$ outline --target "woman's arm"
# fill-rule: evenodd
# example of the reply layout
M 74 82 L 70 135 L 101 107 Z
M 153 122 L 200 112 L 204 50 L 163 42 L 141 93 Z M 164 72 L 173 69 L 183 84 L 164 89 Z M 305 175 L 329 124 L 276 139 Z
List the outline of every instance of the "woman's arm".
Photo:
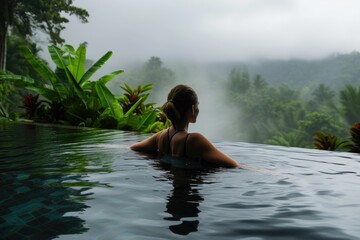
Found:
M 188 155 L 192 155 L 192 152 L 196 157 L 200 157 L 204 159 L 209 165 L 223 167 L 240 167 L 241 165 L 236 161 L 224 153 L 219 150 L 205 137 L 202 134 L 198 133 L 192 133 L 189 137 L 188 141 L 189 151 L 191 148 L 191 150 Z
M 152 152 L 156 152 L 158 149 L 158 139 L 160 135 L 163 132 L 159 132 L 140 142 L 138 142 L 130 146 L 130 150 L 131 149 L 135 151 Z

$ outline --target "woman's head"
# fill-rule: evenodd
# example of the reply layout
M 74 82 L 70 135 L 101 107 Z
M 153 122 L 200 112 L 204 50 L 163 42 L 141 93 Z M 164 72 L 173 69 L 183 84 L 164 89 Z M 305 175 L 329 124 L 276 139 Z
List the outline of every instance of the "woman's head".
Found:
M 163 106 L 163 111 L 172 122 L 174 124 L 185 119 L 189 113 L 193 113 L 195 116 L 195 122 L 197 116 L 198 110 L 197 106 L 198 104 L 198 100 L 197 95 L 194 90 L 190 87 L 186 85 L 177 85 L 170 91 L 167 98 L 167 102 Z

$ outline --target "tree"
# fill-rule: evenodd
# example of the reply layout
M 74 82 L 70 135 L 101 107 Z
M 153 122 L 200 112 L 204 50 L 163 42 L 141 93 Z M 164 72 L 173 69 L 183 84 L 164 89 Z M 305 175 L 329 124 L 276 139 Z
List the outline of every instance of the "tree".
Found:
M 239 93 L 244 94 L 248 91 L 251 86 L 251 84 L 249 74 L 247 70 L 246 69 L 242 71 L 241 71 L 237 69 L 233 69 L 229 75 L 229 88 L 231 92 L 235 93 Z
M 61 14 L 64 13 L 77 16 L 83 23 L 87 22 L 88 13 L 86 10 L 73 6 L 73 0 L 67 0 L 47 1 L 39 0 L 0 0 L 0 71 L 4 71 L 6 67 L 7 37 L 9 30 L 13 29 L 25 38 L 31 38 L 34 34 L 35 30 L 40 30 L 46 33 L 49 37 L 51 43 L 55 45 L 64 43 L 64 39 L 59 35 L 64 28 L 64 24 L 70 21 Z
M 11 72 L 15 74 L 23 75 L 27 76 L 36 77 L 38 76 L 36 72 L 32 67 L 21 54 L 21 46 L 25 45 L 36 55 L 38 55 L 40 51 L 39 47 L 36 43 L 29 41 L 24 40 L 22 37 L 16 34 L 9 34 L 8 36 L 7 43 L 8 41 L 7 48 L 6 69 Z
M 316 87 L 312 94 L 317 102 L 321 104 L 324 103 L 333 101 L 332 100 L 334 96 L 335 98 L 335 92 L 331 90 L 331 88 L 323 84 L 321 84 Z
M 259 90 L 259 89 L 263 89 L 268 86 L 268 84 L 262 77 L 260 74 L 256 74 L 255 78 L 254 79 L 254 84 L 253 84 L 255 88 Z
M 299 130 L 300 130 L 307 134 L 307 135 L 309 142 L 315 132 L 320 131 L 322 131 L 326 133 L 337 133 L 341 132 L 341 126 L 336 122 L 328 115 L 323 113 L 317 112 L 311 112 L 306 115 L 304 119 L 299 121 Z
M 351 125 L 355 123 L 355 122 L 359 122 L 360 118 L 360 85 L 357 90 L 356 88 L 350 85 L 347 85 L 344 89 L 340 91 L 340 101 L 343 107 L 344 115 L 345 118 L 347 122 Z
M 163 66 L 163 63 L 159 57 L 155 57 L 153 56 L 146 62 L 138 74 L 138 81 L 142 84 L 146 84 L 150 83 L 154 85 L 153 93 L 150 97 L 150 99 L 157 102 L 159 101 L 163 101 L 163 97 L 158 93 L 161 93 L 164 89 L 169 88 L 174 85 L 175 81 L 175 73 L 170 69 Z
M 175 75 L 173 71 L 172 70 L 165 67 L 163 67 L 163 63 L 159 57 L 151 57 L 146 63 L 143 68 L 143 72 L 142 81 L 147 81 L 153 83 L 155 88 L 158 87 L 162 87 L 165 85 L 171 85 L 173 84 L 175 79 Z

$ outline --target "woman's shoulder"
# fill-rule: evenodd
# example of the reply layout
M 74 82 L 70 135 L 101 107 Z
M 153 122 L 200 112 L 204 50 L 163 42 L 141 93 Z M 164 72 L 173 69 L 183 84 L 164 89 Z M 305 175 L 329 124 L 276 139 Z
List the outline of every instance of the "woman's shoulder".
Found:
M 193 133 L 189 133 L 189 137 L 188 138 L 195 142 L 201 141 L 200 142 L 200 143 L 202 142 L 206 142 L 206 143 L 210 141 L 202 134 L 197 132 L 191 132 Z
M 213 146 L 209 140 L 202 134 L 197 132 L 192 132 L 194 133 L 189 133 L 187 144 L 191 148 L 200 152 L 201 152 L 209 148 L 213 147 Z
M 148 138 L 142 141 L 135 143 L 130 146 L 130 150 L 131 149 L 135 151 L 156 151 L 158 150 L 160 137 L 164 134 L 165 130 L 164 130 L 154 134 Z
M 188 147 L 189 145 L 191 149 L 190 151 L 194 157 L 199 157 L 203 159 L 203 163 L 208 165 L 209 166 L 233 167 L 236 167 L 240 165 L 234 160 L 216 148 L 205 136 L 200 133 L 191 133 L 189 137 Z

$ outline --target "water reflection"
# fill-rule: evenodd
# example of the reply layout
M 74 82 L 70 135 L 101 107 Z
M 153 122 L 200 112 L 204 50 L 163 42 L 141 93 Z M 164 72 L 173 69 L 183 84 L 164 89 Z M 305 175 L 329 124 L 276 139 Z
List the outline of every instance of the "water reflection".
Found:
M 85 221 L 76 216 L 71 216 L 70 213 L 83 211 L 88 207 L 84 201 L 88 198 L 88 194 L 84 193 L 87 189 L 86 188 L 76 189 L 63 186 L 63 182 L 69 180 L 68 178 L 58 174 L 29 174 L 25 172 L 14 172 L 6 174 L 0 173 L 0 180 L 2 188 L 0 200 L 1 204 L 0 221 L 0 226 L 1 230 L 0 237 L 2 239 L 50 239 L 63 234 L 75 234 L 82 233 L 88 230 L 84 225 Z
M 93 155 L 88 156 L 87 149 L 82 145 L 89 142 L 89 138 L 95 137 L 95 132 L 89 131 L 78 131 L 74 129 L 58 129 L 46 128 L 33 125 L 13 124 L 1 125 L 0 140 L 0 182 L 1 186 L 0 201 L 0 239 L 51 239 L 64 234 L 81 234 L 88 230 L 84 220 L 80 218 L 79 214 L 88 208 L 87 202 L 92 194 L 90 190 L 94 185 L 99 187 L 100 183 L 88 180 L 89 173 L 100 172 L 111 172 L 110 168 L 105 161 Z M 96 138 L 96 142 L 101 142 L 102 139 Z
M 204 183 L 203 178 L 212 171 L 208 170 L 196 170 L 173 168 L 159 163 L 158 168 L 164 171 L 164 177 L 173 184 L 173 189 L 167 197 L 166 209 L 165 212 L 171 215 L 163 219 L 172 222 L 169 228 L 172 233 L 180 235 L 187 235 L 193 232 L 197 232 L 200 222 L 198 217 L 201 212 L 199 208 L 200 204 L 204 199 L 199 190 Z

